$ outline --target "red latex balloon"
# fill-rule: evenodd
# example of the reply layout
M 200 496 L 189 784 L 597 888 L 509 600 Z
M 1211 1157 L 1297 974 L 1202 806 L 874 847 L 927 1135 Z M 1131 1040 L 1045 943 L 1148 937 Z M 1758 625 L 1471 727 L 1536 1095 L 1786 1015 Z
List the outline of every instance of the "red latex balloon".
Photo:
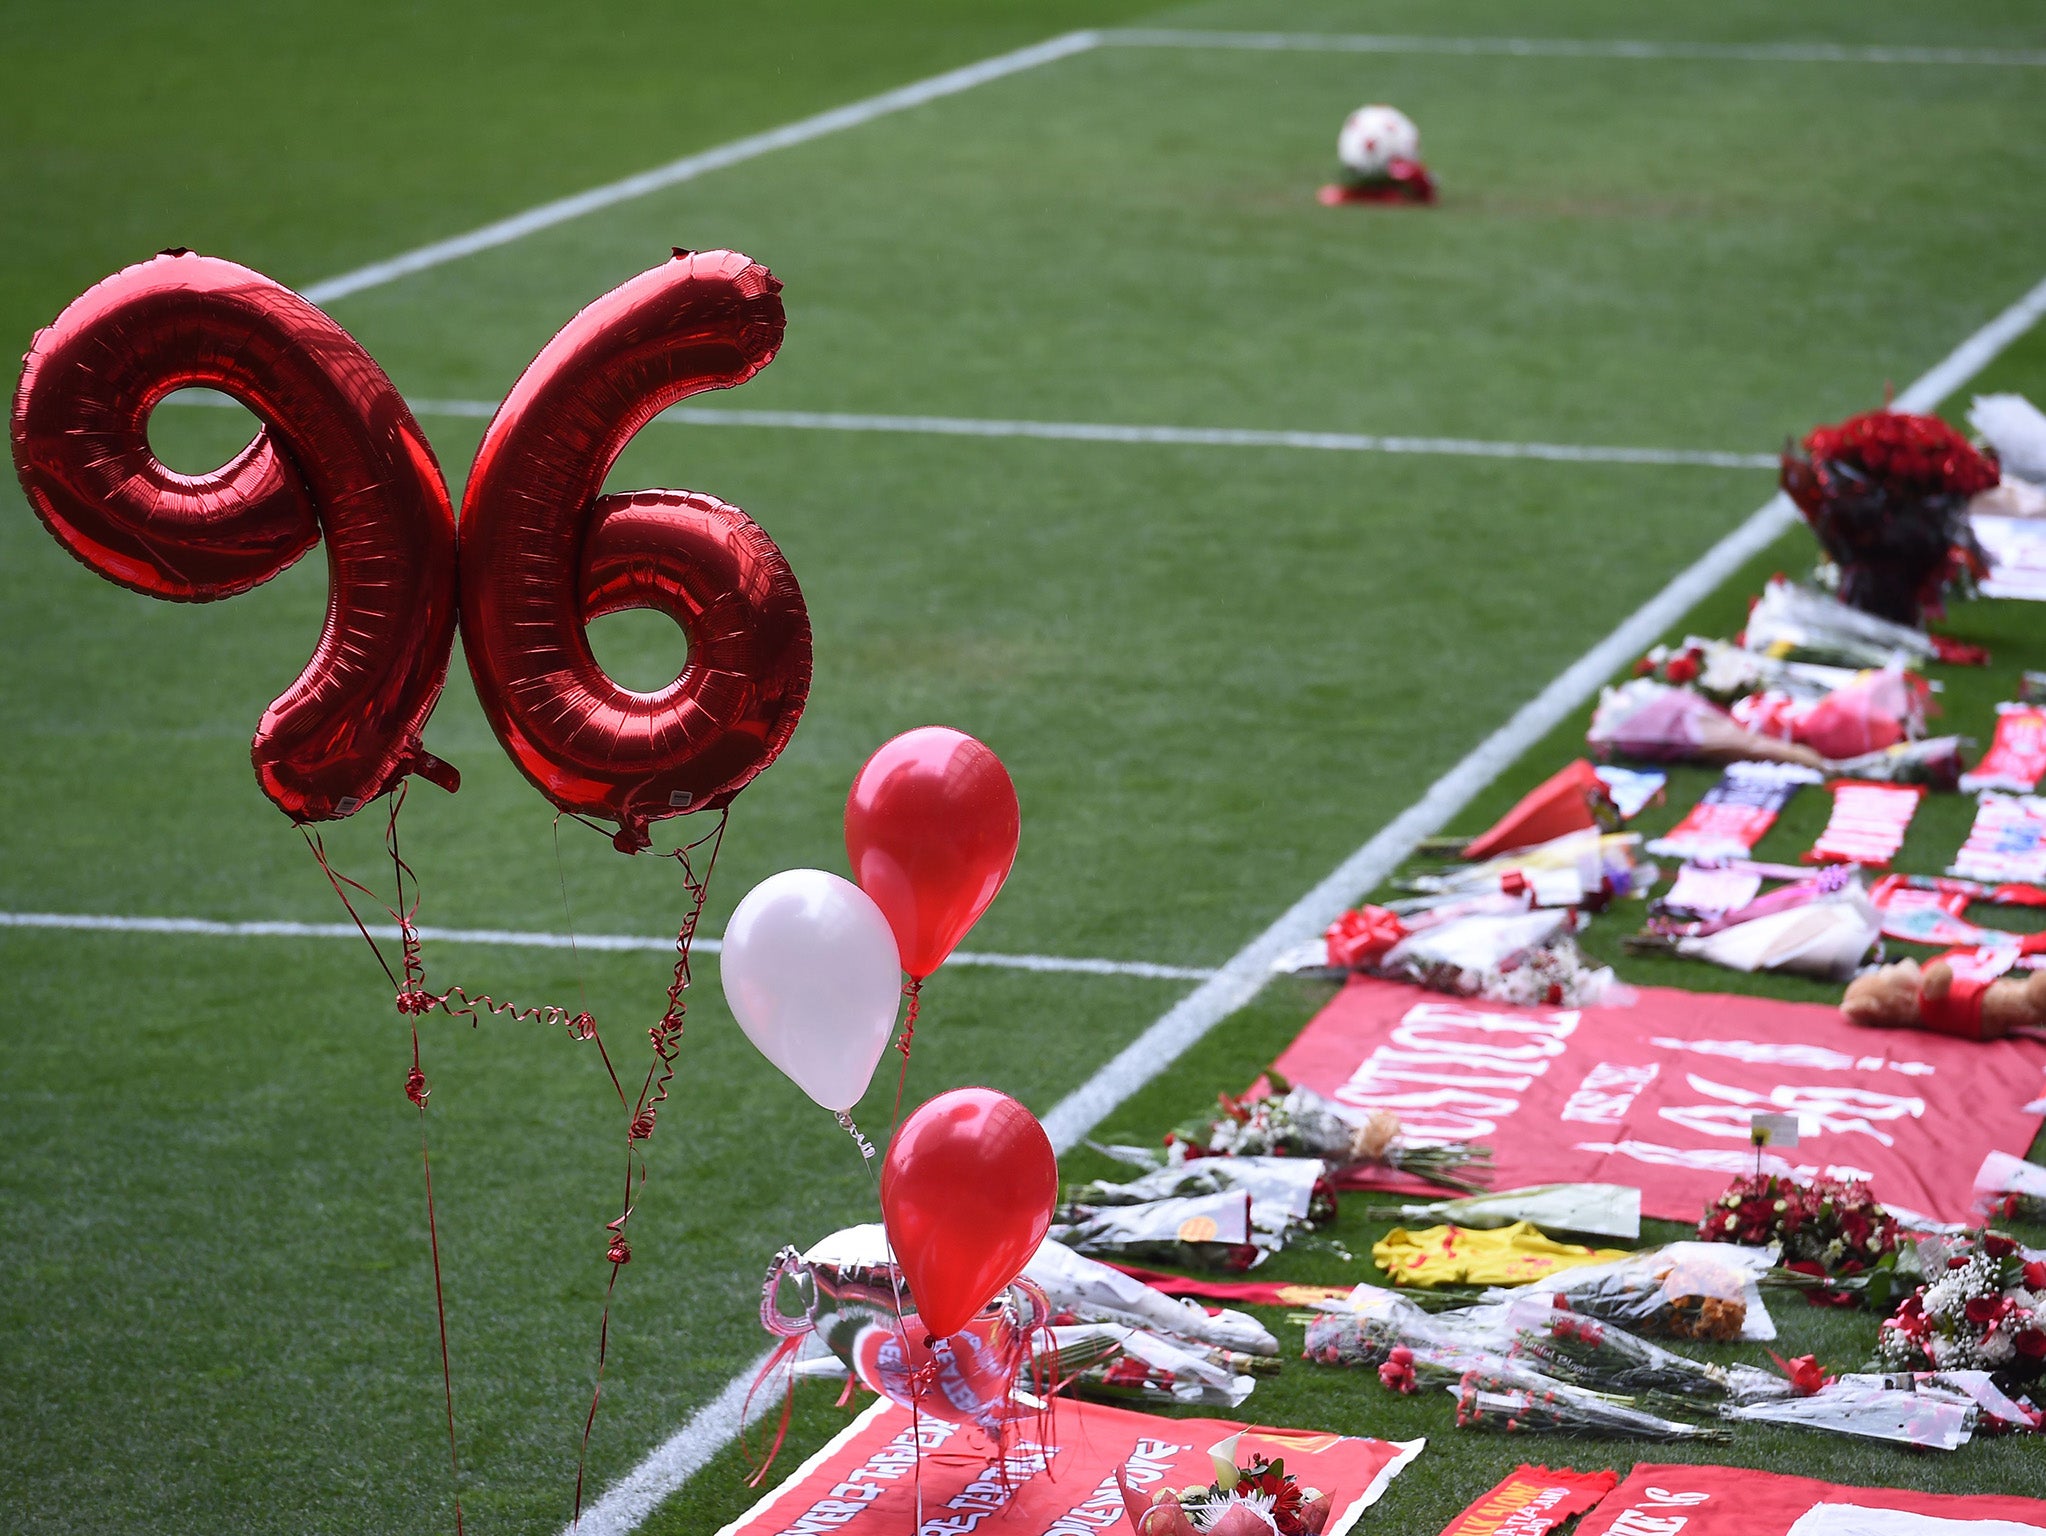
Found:
M 880 1195 L 886 1232 L 929 1334 L 940 1339 L 960 1331 L 990 1300 L 1019 1275 L 1047 1234 L 1057 1198 L 1057 1166 L 1050 1140 L 1035 1117 L 1014 1099 L 989 1088 L 969 1087 L 944 1092 L 921 1106 L 904 1121 L 889 1144 L 881 1172 Z
M 845 818 L 847 850 L 855 881 L 883 909 L 895 933 L 905 972 L 920 980 L 936 970 L 992 902 L 1014 864 L 1020 833 L 1020 814 L 1014 786 L 998 757 L 977 739 L 947 727 L 927 726 L 904 733 L 882 746 L 859 771 L 849 793 Z
M 89 568 L 124 587 L 175 601 L 208 601 L 241 593 L 282 572 L 325 536 L 331 588 L 325 625 L 305 671 L 265 712 L 251 745 L 262 790 L 296 822 L 343 818 L 414 770 L 452 790 L 455 772 L 423 750 L 419 736 L 444 684 L 455 625 L 455 526 L 442 475 L 425 437 L 387 377 L 348 333 L 298 295 L 244 266 L 185 252 L 168 252 L 97 283 L 33 339 L 13 406 L 14 461 L 31 505 L 59 542 Z M 163 396 L 190 385 L 217 388 L 237 398 L 265 423 L 251 445 L 219 470 L 194 477 L 168 470 L 148 447 L 147 420 Z
M 811 676 L 811 635 L 805 606 L 790 567 L 770 539 L 740 511 L 708 496 L 671 490 L 602 496 L 604 478 L 631 437 L 660 411 L 698 391 L 739 385 L 772 360 L 785 327 L 778 283 L 766 269 L 733 252 L 684 253 L 608 293 L 566 325 L 529 366 L 490 424 L 469 479 L 462 509 L 462 629 L 476 690 L 503 746 L 527 776 L 558 808 L 618 822 L 621 849 L 646 847 L 650 820 L 723 805 L 781 752 L 801 715 Z M 589 619 L 630 606 L 668 612 L 689 635 L 690 659 L 674 684 L 647 694 L 619 686 L 597 665 L 584 632 Z

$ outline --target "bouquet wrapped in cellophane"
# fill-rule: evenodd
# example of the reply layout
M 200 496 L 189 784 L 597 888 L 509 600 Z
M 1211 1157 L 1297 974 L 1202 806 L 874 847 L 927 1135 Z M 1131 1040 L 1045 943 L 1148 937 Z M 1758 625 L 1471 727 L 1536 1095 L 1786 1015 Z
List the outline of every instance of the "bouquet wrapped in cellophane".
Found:
M 1263 1242 L 1253 1219 L 1253 1202 L 1248 1192 L 1233 1190 L 1210 1194 L 1096 1208 L 1064 1207 L 1050 1229 L 1049 1238 L 1078 1252 L 1128 1263 L 1160 1263 L 1179 1268 L 1231 1272 L 1244 1272 L 1262 1263 L 1277 1243 L 1268 1233 Z
M 1255 1316 L 1227 1307 L 1212 1313 L 1195 1301 L 1171 1298 L 1132 1276 L 1048 1239 L 1027 1264 L 1024 1275 L 1045 1293 L 1055 1322 L 1078 1321 L 1113 1323 L 1159 1335 L 1197 1347 L 1275 1359 L 1281 1352 L 1276 1338 Z
M 2000 1151 L 1990 1151 L 1973 1180 L 1974 1205 L 1986 1220 L 2046 1222 L 2046 1167 Z
M 1573 1311 L 1556 1299 L 1530 1298 L 1513 1304 L 1508 1315 L 1514 1354 L 1553 1376 L 1576 1385 L 1634 1396 L 1651 1395 L 1692 1405 L 1763 1401 L 1790 1396 L 1791 1384 L 1782 1377 L 1748 1365 L 1719 1365 L 1698 1361 L 1662 1347 L 1623 1328 Z
M 1037 1359 L 1037 1379 L 1057 1381 L 1067 1394 L 1096 1400 L 1156 1407 L 1237 1407 L 1252 1393 L 1257 1375 L 1277 1370 L 1277 1360 L 1209 1348 L 1110 1323 L 1055 1324 L 1046 1330 L 1048 1358 Z
M 1842 1379 L 1808 1395 L 1727 1406 L 1723 1411 L 1727 1419 L 1792 1426 L 1928 1449 L 1953 1450 L 1970 1440 L 1978 1420 L 1977 1405 L 1960 1393 L 1904 1390 Z
M 1759 1280 L 1776 1263 L 1778 1249 L 1681 1241 L 1642 1251 L 1611 1263 L 1567 1270 L 1523 1288 L 1523 1292 L 1564 1297 L 1571 1311 L 1603 1321 L 1619 1323 L 1648 1337 L 1708 1340 L 1772 1340 L 1776 1333 L 1760 1295 Z
M 1219 1114 L 1181 1125 L 1168 1134 L 1167 1143 L 1182 1158 L 1265 1156 L 1316 1157 L 1337 1170 L 1378 1167 L 1470 1193 L 1478 1192 L 1491 1175 L 1491 1148 L 1471 1143 L 1414 1141 L 1404 1135 L 1397 1115 L 1383 1109 L 1366 1114 L 1344 1110 L 1328 1098 L 1267 1071 L 1268 1092 L 1263 1097 L 1218 1095 Z
M 1099 1180 L 1076 1187 L 1055 1215 L 1051 1237 L 1081 1252 L 1111 1255 L 1122 1260 L 1156 1260 L 1202 1268 L 1248 1269 L 1285 1246 L 1294 1233 L 1327 1222 L 1335 1213 L 1334 1193 L 1321 1160 L 1309 1157 L 1242 1156 L 1198 1159 L 1171 1164 L 1124 1183 Z
M 1451 1390 L 1457 1395 L 1457 1425 L 1461 1428 L 1500 1433 L 1557 1433 L 1596 1438 L 1645 1439 L 1659 1441 L 1710 1441 L 1731 1438 L 1723 1427 L 1689 1424 L 1571 1389 L 1542 1391 L 1494 1387 L 1477 1373 Z
M 1364 1283 L 1345 1300 L 1321 1303 L 1307 1319 L 1303 1358 L 1320 1364 L 1377 1370 L 1382 1385 L 1409 1394 L 1419 1386 L 1449 1385 L 1476 1369 L 1513 1384 L 1539 1390 L 1560 1384 L 1534 1369 L 1517 1363 L 1502 1352 L 1505 1339 L 1497 1324 L 1504 1311 L 1496 1306 L 1457 1313 L 1428 1314 L 1403 1297 Z
M 1371 1219 L 1414 1220 L 1429 1218 L 1471 1228 L 1494 1228 L 1526 1221 L 1544 1229 L 1633 1240 L 1640 1236 L 1640 1191 L 1637 1187 L 1598 1183 L 1558 1183 L 1434 1201 L 1370 1207 L 1365 1214 Z

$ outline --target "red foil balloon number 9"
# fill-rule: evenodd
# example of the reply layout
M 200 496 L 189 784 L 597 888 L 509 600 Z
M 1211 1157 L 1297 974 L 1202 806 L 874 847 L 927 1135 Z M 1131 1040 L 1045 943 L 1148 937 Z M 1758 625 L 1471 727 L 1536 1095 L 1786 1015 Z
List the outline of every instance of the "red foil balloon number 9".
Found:
M 70 553 L 102 576 L 139 592 L 176 601 L 208 601 L 241 593 L 284 571 L 324 536 L 329 557 L 329 610 L 316 649 L 299 678 L 264 713 L 251 754 L 262 790 L 296 822 L 344 817 L 415 769 L 452 790 L 455 771 L 423 751 L 419 735 L 445 681 L 456 620 L 454 519 L 441 473 L 424 436 L 388 378 L 354 340 L 316 307 L 264 276 L 224 260 L 171 251 L 105 279 L 74 302 L 32 342 L 14 404 L 11 442 L 23 486 L 38 516 Z M 186 386 L 209 386 L 234 395 L 264 422 L 245 451 L 213 474 L 186 477 L 163 466 L 148 445 L 147 419 L 164 396 Z
M 785 324 L 776 278 L 741 254 L 684 253 L 612 291 L 573 319 L 534 360 L 497 412 L 477 453 L 462 508 L 462 626 L 473 683 L 500 740 L 519 768 L 557 807 L 619 823 L 618 847 L 647 847 L 651 820 L 723 805 L 774 759 L 796 727 L 811 679 L 811 635 L 801 592 L 781 551 L 744 513 L 709 496 L 675 490 L 601 495 L 603 481 L 631 436 L 661 411 L 694 393 L 741 384 L 774 358 Z M 688 662 L 674 683 L 648 694 L 621 686 L 603 673 L 590 648 L 584 626 L 599 615 L 631 607 L 655 608 L 676 620 L 689 637 Z

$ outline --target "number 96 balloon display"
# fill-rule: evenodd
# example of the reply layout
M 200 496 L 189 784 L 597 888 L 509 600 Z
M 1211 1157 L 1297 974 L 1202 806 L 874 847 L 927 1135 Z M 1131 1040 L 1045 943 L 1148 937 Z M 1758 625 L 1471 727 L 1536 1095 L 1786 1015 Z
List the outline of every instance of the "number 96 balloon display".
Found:
M 618 823 L 621 849 L 647 847 L 651 820 L 724 805 L 779 754 L 799 720 L 811 676 L 811 634 L 801 593 L 781 551 L 744 513 L 707 494 L 672 491 L 601 495 L 603 479 L 630 438 L 665 407 L 702 390 L 738 385 L 773 359 L 785 326 L 777 280 L 736 252 L 680 253 L 587 307 L 533 360 L 498 412 L 477 452 L 458 531 L 439 465 L 397 390 L 357 342 L 312 304 L 260 274 L 219 259 L 171 251 L 95 285 L 34 339 L 13 405 L 12 452 L 29 502 L 58 541 L 92 570 L 135 591 L 182 602 L 229 598 L 277 575 L 324 538 L 330 575 L 327 620 L 305 672 L 263 715 L 252 749 L 261 788 L 295 822 L 344 818 L 415 771 L 452 790 L 459 776 L 424 749 L 420 736 L 444 683 L 459 612 L 470 669 L 486 712 L 511 759 L 557 808 Z M 189 385 L 223 389 L 264 423 L 254 442 L 221 469 L 193 477 L 168 470 L 148 446 L 147 420 L 164 396 Z M 614 684 L 595 662 L 584 629 L 593 618 L 632 606 L 668 613 L 689 635 L 689 661 L 673 684 L 646 694 Z

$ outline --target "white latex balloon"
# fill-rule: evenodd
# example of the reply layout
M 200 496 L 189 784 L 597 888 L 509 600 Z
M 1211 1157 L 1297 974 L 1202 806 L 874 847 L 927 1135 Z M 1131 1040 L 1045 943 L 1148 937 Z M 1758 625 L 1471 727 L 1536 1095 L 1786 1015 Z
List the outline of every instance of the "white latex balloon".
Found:
M 874 900 L 853 883 L 823 870 L 799 869 L 773 875 L 749 892 L 732 915 L 722 942 L 720 965 L 723 990 L 734 1017 L 764 1056 L 824 1108 L 841 1113 L 849 1111 L 865 1091 L 893 1033 L 902 988 L 898 952 L 891 926 Z

